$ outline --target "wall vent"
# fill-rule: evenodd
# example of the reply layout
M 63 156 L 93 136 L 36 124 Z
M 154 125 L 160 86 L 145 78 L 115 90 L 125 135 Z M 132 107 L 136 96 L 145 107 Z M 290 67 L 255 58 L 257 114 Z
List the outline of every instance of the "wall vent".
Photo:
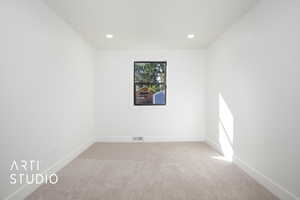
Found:
M 144 141 L 143 137 L 133 137 L 132 140 L 136 142 L 140 142 Z

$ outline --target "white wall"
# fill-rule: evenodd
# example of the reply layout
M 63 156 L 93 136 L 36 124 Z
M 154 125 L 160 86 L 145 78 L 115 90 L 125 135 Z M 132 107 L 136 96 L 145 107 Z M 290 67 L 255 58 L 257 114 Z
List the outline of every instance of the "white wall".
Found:
M 96 84 L 96 132 L 98 139 L 105 140 L 131 140 L 131 136 L 144 136 L 146 140 L 189 140 L 202 139 L 205 133 L 205 97 L 206 93 L 205 86 L 206 77 L 205 62 L 205 55 L 204 51 L 127 51 L 101 51 L 97 53 L 96 74 L 95 80 Z M 163 61 L 167 61 L 167 106 L 133 106 L 133 61 Z
M 234 118 L 234 131 L 233 144 L 235 155 L 244 163 L 252 167 L 283 187 L 281 191 L 274 191 L 284 199 L 295 199 L 292 194 L 300 196 L 300 129 L 299 125 L 300 103 L 300 81 L 299 77 L 300 69 L 300 59 L 299 55 L 300 49 L 300 1 L 294 0 L 289 1 L 281 0 L 273 1 L 263 0 L 258 3 L 256 7 L 215 42 L 209 50 L 209 93 L 208 130 L 207 139 L 215 143 L 220 143 L 220 138 L 218 125 L 220 118 L 218 114 L 219 105 L 218 94 L 222 95 Z M 283 188 L 287 189 L 290 193 L 286 192 Z
M 66 24 L 51 11 L 39 0 L 1 0 L 0 5 L 0 121 L 0 144 L 1 148 L 0 169 L 0 200 L 13 192 L 20 186 L 16 185 L 9 185 L 9 169 L 13 160 L 40 160 L 41 171 L 47 168 L 93 138 L 94 96 L 93 53 L 89 46 Z

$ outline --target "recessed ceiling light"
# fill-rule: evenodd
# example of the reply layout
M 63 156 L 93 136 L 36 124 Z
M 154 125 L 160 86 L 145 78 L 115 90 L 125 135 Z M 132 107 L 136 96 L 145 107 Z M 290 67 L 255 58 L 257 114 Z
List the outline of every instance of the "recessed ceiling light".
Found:
M 195 37 L 195 35 L 193 34 L 188 34 L 187 37 L 189 39 L 191 39 Z
M 106 38 L 110 39 L 114 37 L 112 34 L 106 34 L 106 36 L 105 34 Z

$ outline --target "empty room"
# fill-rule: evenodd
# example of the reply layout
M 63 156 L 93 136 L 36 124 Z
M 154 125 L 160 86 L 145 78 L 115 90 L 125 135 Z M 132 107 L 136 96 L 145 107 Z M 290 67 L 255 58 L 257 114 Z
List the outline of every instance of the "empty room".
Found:
M 0 199 L 7 200 L 256 200 L 300 200 L 300 56 L 300 0 L 43 0 L 0 0 Z

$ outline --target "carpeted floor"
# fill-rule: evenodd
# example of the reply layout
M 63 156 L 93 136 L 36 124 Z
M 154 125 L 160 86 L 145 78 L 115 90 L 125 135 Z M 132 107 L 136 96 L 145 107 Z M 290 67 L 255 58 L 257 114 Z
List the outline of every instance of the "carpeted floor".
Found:
M 96 143 L 69 164 L 58 173 L 59 181 L 56 185 L 43 185 L 28 197 L 27 200 L 67 200 L 71 199 L 92 200 L 273 200 L 278 199 L 233 164 L 229 162 L 222 160 L 220 155 L 205 143 L 197 142 L 180 142 L 176 143 Z

